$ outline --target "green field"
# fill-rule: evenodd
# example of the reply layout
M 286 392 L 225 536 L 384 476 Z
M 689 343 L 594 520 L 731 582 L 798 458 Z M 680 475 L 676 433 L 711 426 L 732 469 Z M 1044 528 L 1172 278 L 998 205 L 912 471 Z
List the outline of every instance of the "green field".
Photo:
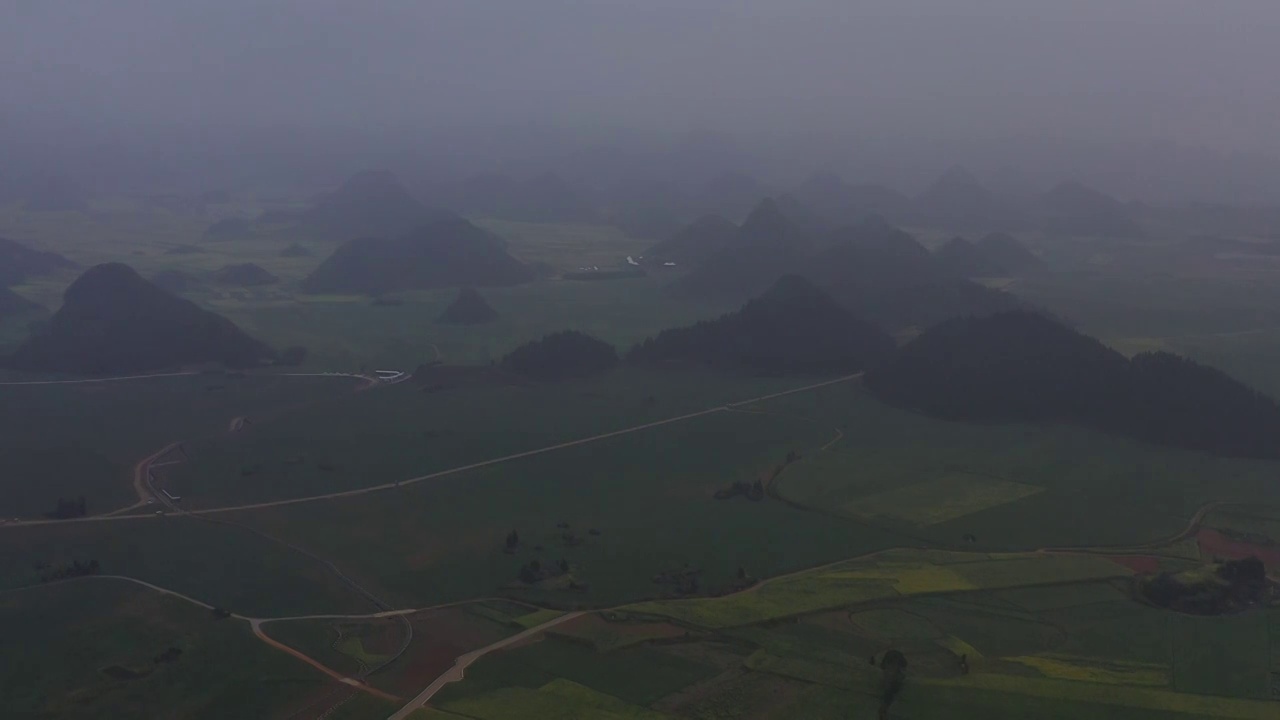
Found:
M 256 640 L 244 621 L 215 619 L 209 611 L 124 581 L 94 578 L 0 594 L 0 623 L 7 631 L 1 654 L 6 673 L 0 696 L 7 717 L 105 718 L 110 717 L 287 717 L 306 704 L 308 697 L 324 691 L 325 679 L 315 671 Z M 154 662 L 171 647 L 182 652 L 171 662 Z
M 371 613 L 374 608 L 315 561 L 241 528 L 216 525 L 178 516 L 154 517 L 149 515 L 137 520 L 98 522 L 77 522 L 27 527 L 0 527 L 0 588 L 9 589 L 37 583 L 42 567 L 55 567 L 75 561 L 99 560 L 102 574 L 125 575 L 183 593 L 207 603 L 249 616 L 274 616 L 328 612 Z
M 542 605 L 613 604 L 660 595 L 664 589 L 650 580 L 656 574 L 689 566 L 701 569 L 700 584 L 709 591 L 730 584 L 741 566 L 762 577 L 892 545 L 893 535 L 812 514 L 773 501 L 714 500 L 714 492 L 736 478 L 752 477 L 793 450 L 810 448 L 825 441 L 826 431 L 789 417 L 721 412 L 681 422 L 390 490 L 325 501 L 229 513 L 232 518 L 304 546 L 356 571 L 357 577 L 411 607 L 504 593 Z M 585 586 L 580 592 L 514 585 L 520 565 L 536 559 L 547 565 L 565 559 Z M 503 539 L 514 528 L 523 542 L 517 553 L 503 554 Z M 567 547 L 556 524 L 567 522 L 583 541 Z
M 1187 617 L 1135 602 L 1131 570 L 1105 554 L 1146 556 L 1182 568 L 1200 560 L 1194 537 L 1169 544 L 1210 501 L 1240 503 L 1208 513 L 1204 524 L 1266 547 L 1280 542 L 1280 463 L 1219 459 L 1058 426 L 957 424 L 885 407 L 852 381 L 736 407 L 724 405 L 815 382 L 622 370 L 595 379 L 554 384 L 432 391 L 411 382 L 355 394 L 345 379 L 209 375 L 110 384 L 0 387 L 0 518 L 39 517 L 61 497 L 85 497 L 91 514 L 131 505 L 133 464 L 172 441 L 187 440 L 184 461 L 156 471 L 189 510 L 210 510 L 368 488 L 548 447 L 544 452 L 376 492 L 188 517 L 142 512 L 132 519 L 0 527 L 0 620 L 9 631 L 2 705 L 16 717 L 285 717 L 333 708 L 329 720 L 386 718 L 398 705 L 329 681 L 312 668 L 255 640 L 245 624 L 120 581 L 100 577 L 41 587 L 40 575 L 70 561 L 98 560 L 103 574 L 132 576 L 253 618 L 372 613 L 378 609 L 305 549 L 399 609 L 465 603 L 409 614 L 415 637 L 402 658 L 369 678 L 371 686 L 408 699 L 465 654 L 577 608 L 599 609 L 530 642 L 484 656 L 413 717 L 418 720 L 534 718 L 819 720 L 877 715 L 880 674 L 870 661 L 895 648 L 910 658 L 907 680 L 890 718 L 1272 719 L 1280 715 L 1280 617 L 1274 608 L 1225 617 Z M 595 283 L 552 279 L 583 266 L 616 267 L 648 246 L 608 227 L 480 220 L 544 276 L 524 286 L 481 290 L 501 319 L 477 328 L 434 324 L 456 290 L 406 292 L 395 305 L 375 305 L 366 297 L 301 295 L 297 285 L 336 246 L 267 227 L 247 238 L 209 243 L 202 233 L 217 218 L 260 211 L 252 200 L 206 212 L 172 212 L 117 198 L 85 214 L 31 214 L 0 208 L 0 234 L 90 264 L 124 259 L 146 275 L 178 268 L 201 276 L 232 262 L 255 262 L 283 279 L 265 289 L 203 288 L 190 296 L 277 347 L 307 346 L 306 368 L 322 371 L 412 370 L 424 362 L 488 364 L 527 339 L 573 327 L 625 348 L 647 336 L 733 309 L 676 297 L 665 274 Z M 1280 394 L 1280 289 L 1266 270 L 1216 264 L 1190 269 L 1164 238 L 1133 242 L 1027 236 L 1057 273 L 998 284 L 1127 353 L 1163 348 L 1214 364 L 1265 391 Z M 266 622 L 264 631 L 343 674 L 360 675 L 398 650 L 400 621 L 331 618 Z M 794 452 L 763 500 L 715 500 L 717 489 L 770 472 Z M 52 311 L 75 271 L 16 287 Z M 704 410 L 708 414 L 566 447 L 553 446 Z M 0 324 L 0 353 L 22 341 L 29 317 Z M 565 574 L 532 584 L 518 581 L 521 567 L 560 568 Z M 682 598 L 664 576 L 696 576 L 696 596 Z M 311 246 L 313 258 L 279 256 L 294 241 Z M 152 662 L 168 646 L 184 650 L 176 664 Z M 514 529 L 521 542 L 504 553 L 504 538 Z
M 226 434 L 231 420 L 237 416 L 266 417 L 278 410 L 347 394 L 355 383 L 349 378 L 281 377 L 261 374 L 241 378 L 212 374 L 125 381 L 66 385 L 0 386 L 0 425 L 6 429 L 0 437 L 0 517 L 36 517 L 53 508 L 58 498 L 85 496 L 88 514 L 99 514 L 138 502 L 132 486 L 135 462 L 172 442 Z
M 415 383 L 407 382 L 374 391 L 353 394 L 332 402 L 303 408 L 231 435 L 214 436 L 188 447 L 191 461 L 171 469 L 172 482 L 192 509 L 301 497 L 393 482 L 721 406 L 731 402 L 802 386 L 803 382 L 620 370 L 595 379 L 552 384 L 424 392 Z

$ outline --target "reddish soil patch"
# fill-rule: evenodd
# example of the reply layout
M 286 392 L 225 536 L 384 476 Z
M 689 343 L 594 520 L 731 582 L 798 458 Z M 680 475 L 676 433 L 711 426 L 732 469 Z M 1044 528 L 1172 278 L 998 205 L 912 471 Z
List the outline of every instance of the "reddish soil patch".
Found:
M 1138 574 L 1147 575 L 1159 572 L 1160 564 L 1159 558 L 1153 556 L 1143 555 L 1117 555 L 1115 556 L 1107 556 L 1107 559 L 1131 570 Z
M 372 683 L 391 692 L 407 696 L 415 694 L 454 665 L 458 656 L 494 643 L 506 636 L 507 631 L 496 623 L 476 616 L 466 611 L 465 607 L 452 607 L 418 613 L 408 616 L 414 630 L 414 638 L 404 655 L 386 671 L 370 677 Z
M 1203 528 L 1197 533 L 1196 538 L 1203 557 L 1208 558 L 1240 559 L 1252 556 L 1258 557 L 1270 571 L 1274 572 L 1280 565 L 1280 546 L 1255 544 L 1233 539 L 1216 530 L 1209 528 Z
M 554 628 L 548 633 L 594 646 L 598 644 L 613 647 L 651 640 L 681 638 L 689 634 L 686 629 L 667 623 L 610 622 L 595 614 L 587 614 Z

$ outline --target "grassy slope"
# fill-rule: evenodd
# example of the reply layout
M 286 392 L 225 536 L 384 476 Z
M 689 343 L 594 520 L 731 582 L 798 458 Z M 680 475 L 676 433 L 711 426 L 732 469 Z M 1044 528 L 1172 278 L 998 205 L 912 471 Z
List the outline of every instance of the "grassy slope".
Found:
M 425 393 L 414 383 L 406 383 L 305 408 L 232 435 L 215 436 L 189 447 L 191 462 L 174 468 L 171 476 L 191 507 L 208 507 L 298 497 L 386 483 L 716 407 L 720 404 L 800 386 L 803 382 L 724 378 L 703 375 L 666 375 L 621 371 L 591 380 L 520 387 L 500 387 Z
M 703 569 L 703 587 L 727 586 L 741 565 L 763 576 L 877 549 L 893 542 L 893 535 L 788 508 L 781 503 L 713 500 L 714 490 L 736 479 L 750 479 L 794 449 L 807 449 L 825 440 L 826 430 L 816 430 L 801 420 L 741 413 L 717 414 L 402 488 L 344 499 L 237 513 L 236 517 L 301 543 L 337 561 L 406 604 L 422 605 L 493 594 L 515 579 L 520 565 L 534 558 L 550 564 L 565 558 L 591 589 L 585 594 L 520 590 L 520 595 L 534 601 L 616 603 L 660 593 L 651 576 L 689 564 Z M 587 540 L 579 547 L 565 548 L 555 525 L 564 520 Z M 522 548 L 510 556 L 501 552 L 503 539 L 513 527 L 520 533 Z M 589 527 L 601 530 L 599 537 L 586 534 Z
M 0 387 L 0 426 L 5 428 L 0 444 L 0 516 L 36 516 L 53 507 L 58 497 L 85 496 L 90 515 L 135 503 L 132 470 L 135 462 L 173 441 L 226 433 L 230 419 L 242 415 L 254 416 L 274 409 L 347 393 L 354 381 L 340 378 L 292 378 L 259 376 L 237 379 L 213 374 L 109 383 L 9 387 Z
M 332 612 L 368 613 L 374 609 L 318 563 L 240 528 L 211 525 L 188 518 L 148 516 L 138 521 L 71 523 L 20 528 L 0 528 L 0 588 L 15 588 L 38 582 L 37 564 L 55 566 L 77 560 L 98 559 L 103 574 L 126 575 L 192 596 L 196 599 L 253 617 Z
M 44 587 L 0 595 L 0 624 L 6 628 L 6 640 L 0 652 L 7 673 L 0 701 L 9 717 L 48 716 L 71 718 L 148 717 L 220 718 L 231 717 L 284 717 L 295 704 L 324 686 L 327 680 L 312 669 L 256 640 L 245 622 L 214 619 L 208 611 L 123 581 L 93 580 Z M 112 664 L 140 671 L 154 668 L 147 677 L 114 681 L 100 672 Z M 173 646 L 183 651 L 176 663 L 154 666 L 151 659 Z

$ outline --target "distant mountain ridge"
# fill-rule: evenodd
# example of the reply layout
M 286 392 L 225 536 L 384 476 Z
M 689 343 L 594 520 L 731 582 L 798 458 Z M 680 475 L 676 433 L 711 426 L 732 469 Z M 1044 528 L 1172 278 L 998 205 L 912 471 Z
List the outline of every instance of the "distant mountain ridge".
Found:
M 5 287 L 0 286 L 0 320 L 10 317 L 31 313 L 43 310 L 42 306 L 20 295 Z
M 195 363 L 217 362 L 234 367 L 248 367 L 276 357 L 272 349 L 241 331 L 234 323 L 154 285 L 123 264 L 111 263 L 91 267 L 65 290 L 63 306 L 4 363 L 22 370 L 90 375 L 147 372 Z
M 627 355 L 628 362 L 650 366 L 699 365 L 723 371 L 733 371 L 774 376 L 854 372 L 888 355 L 894 348 L 894 341 L 887 333 L 843 308 L 808 280 L 798 276 L 784 276 L 763 294 L 749 301 L 738 311 L 690 326 L 665 330 L 635 346 Z
M 1099 342 L 1045 316 L 1028 312 L 1010 312 L 983 318 L 957 318 L 938 325 L 901 348 L 891 360 L 868 374 L 865 385 L 879 398 L 891 404 L 949 420 L 980 422 L 1068 422 L 1153 443 L 1221 455 L 1266 458 L 1280 458 L 1280 404 L 1217 370 L 1168 353 L 1144 353 L 1129 359 Z
M 443 287 L 516 285 L 535 278 L 534 270 L 509 255 L 502 239 L 455 215 L 437 213 L 434 217 L 402 235 L 389 238 L 367 237 L 345 242 L 302 282 L 303 290 L 310 293 L 357 293 L 375 295 L 407 290 Z
M 620 361 L 615 347 L 579 331 L 562 331 L 522 345 L 504 357 L 497 365 L 502 371 L 518 376 L 540 381 L 557 381 L 588 377 L 606 372 L 614 368 Z
M 48 274 L 64 269 L 75 268 L 76 264 L 58 253 L 36 250 L 9 239 L 0 238 L 0 287 L 6 287 L 23 282 L 29 278 Z
M 425 205 L 412 196 L 394 174 L 385 170 L 371 170 L 357 173 L 346 180 L 337 190 L 322 197 L 314 206 L 296 217 L 299 229 L 325 237 L 341 240 L 349 240 L 362 237 L 384 237 L 401 235 L 429 221 L 434 215 Z
M 693 297 L 751 297 L 764 291 L 785 274 L 804 276 L 854 314 L 890 329 L 926 326 L 957 315 L 982 315 L 1021 307 L 1021 302 L 1007 293 L 982 286 L 947 271 L 928 250 L 909 234 L 874 215 L 855 224 L 832 228 L 797 223 L 772 200 L 761 201 L 731 242 L 675 283 L 675 291 Z
M 435 321 L 440 324 L 471 325 L 487 323 L 497 319 L 498 314 L 477 290 L 471 287 L 463 287 L 454 300 Z

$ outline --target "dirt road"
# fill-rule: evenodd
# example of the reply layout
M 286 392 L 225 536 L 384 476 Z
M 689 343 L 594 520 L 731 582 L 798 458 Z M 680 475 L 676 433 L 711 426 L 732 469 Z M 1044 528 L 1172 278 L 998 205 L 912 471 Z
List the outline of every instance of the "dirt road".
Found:
M 356 679 L 343 675 L 305 654 L 268 636 L 261 628 L 262 619 L 249 619 L 250 625 L 255 636 L 267 644 L 292 656 L 308 664 L 337 681 L 353 687 L 385 700 L 398 702 L 401 698 L 382 691 Z
M 398 711 L 389 717 L 389 720 L 403 720 L 416 710 L 424 705 L 444 686 L 464 679 L 466 669 L 477 660 L 492 652 L 505 648 L 541 633 L 555 626 L 572 620 L 584 614 L 584 612 L 571 612 L 488 646 L 465 654 L 457 658 L 453 667 L 440 676 Z

